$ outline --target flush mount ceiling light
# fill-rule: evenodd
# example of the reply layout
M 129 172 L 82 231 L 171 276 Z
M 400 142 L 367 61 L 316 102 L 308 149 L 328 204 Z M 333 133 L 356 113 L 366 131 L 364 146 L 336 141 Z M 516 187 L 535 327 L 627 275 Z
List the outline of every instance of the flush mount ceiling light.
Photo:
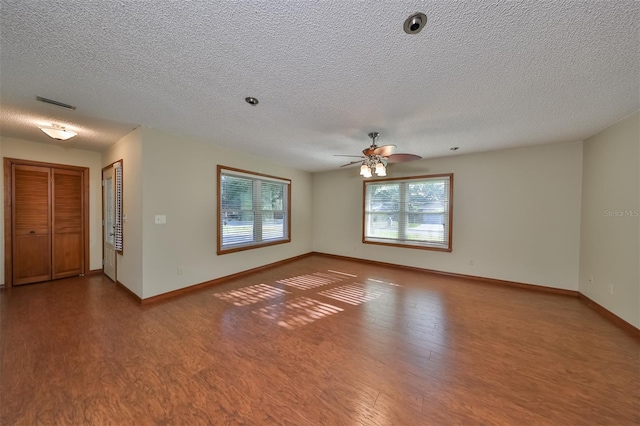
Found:
M 39 128 L 46 134 L 50 137 L 57 140 L 63 140 L 61 141 L 67 140 L 77 135 L 77 133 L 67 130 L 62 126 L 57 125 L 53 124 L 50 126 L 40 126 Z
M 416 34 L 420 32 L 427 22 L 427 16 L 423 13 L 415 13 L 407 18 L 404 23 L 404 31 L 408 34 Z
M 245 100 L 248 103 L 253 106 L 256 106 L 259 102 L 257 98 L 251 97 L 246 97 Z

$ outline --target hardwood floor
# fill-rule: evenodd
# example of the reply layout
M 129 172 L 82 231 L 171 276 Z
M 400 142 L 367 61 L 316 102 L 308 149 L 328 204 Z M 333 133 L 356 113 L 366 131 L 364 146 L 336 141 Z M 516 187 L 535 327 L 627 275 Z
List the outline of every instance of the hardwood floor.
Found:
M 13 288 L 0 293 L 0 425 L 64 424 L 94 424 L 141 425 L 150 424 L 433 425 L 465 424 L 636 425 L 640 423 L 640 344 L 575 298 L 469 282 L 464 280 L 316 256 L 312 256 L 143 308 L 102 275 Z

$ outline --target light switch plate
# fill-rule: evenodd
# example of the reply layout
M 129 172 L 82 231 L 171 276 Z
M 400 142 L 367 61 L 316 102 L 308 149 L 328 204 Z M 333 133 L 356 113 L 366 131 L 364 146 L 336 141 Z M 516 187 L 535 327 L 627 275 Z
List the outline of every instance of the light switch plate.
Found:
M 155 224 L 166 224 L 166 215 L 155 215 Z

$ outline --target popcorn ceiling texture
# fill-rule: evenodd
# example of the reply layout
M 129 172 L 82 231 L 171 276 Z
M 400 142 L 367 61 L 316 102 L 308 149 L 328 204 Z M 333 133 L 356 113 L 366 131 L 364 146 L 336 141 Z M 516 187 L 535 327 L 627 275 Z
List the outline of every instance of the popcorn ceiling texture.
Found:
M 2 135 L 47 141 L 34 122 L 55 121 L 78 130 L 77 147 L 99 149 L 112 143 L 138 125 L 189 135 L 309 171 L 328 170 L 346 162 L 332 154 L 357 154 L 369 144 L 369 131 L 381 131 L 380 144 L 397 144 L 399 151 L 430 157 L 453 155 L 449 147 L 461 146 L 457 154 L 538 144 L 582 140 L 640 108 L 640 2 L 524 1 L 515 2 L 323 1 L 170 2 L 166 1 L 24 1 L 2 0 L 0 28 L 0 122 Z M 409 36 L 401 28 L 406 17 L 418 11 L 426 13 L 429 22 L 420 34 Z M 34 101 L 38 95 L 78 106 L 77 112 L 70 112 Z M 246 96 L 258 97 L 260 104 L 254 108 L 243 102 Z

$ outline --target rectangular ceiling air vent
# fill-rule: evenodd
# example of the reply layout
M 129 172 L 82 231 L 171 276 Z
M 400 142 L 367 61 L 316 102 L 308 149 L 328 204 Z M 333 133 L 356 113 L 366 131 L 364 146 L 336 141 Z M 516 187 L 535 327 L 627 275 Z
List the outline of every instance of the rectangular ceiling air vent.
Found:
M 37 96 L 38 101 L 50 104 L 64 108 L 70 110 L 76 110 L 76 106 L 74 106 L 57 101 Z

